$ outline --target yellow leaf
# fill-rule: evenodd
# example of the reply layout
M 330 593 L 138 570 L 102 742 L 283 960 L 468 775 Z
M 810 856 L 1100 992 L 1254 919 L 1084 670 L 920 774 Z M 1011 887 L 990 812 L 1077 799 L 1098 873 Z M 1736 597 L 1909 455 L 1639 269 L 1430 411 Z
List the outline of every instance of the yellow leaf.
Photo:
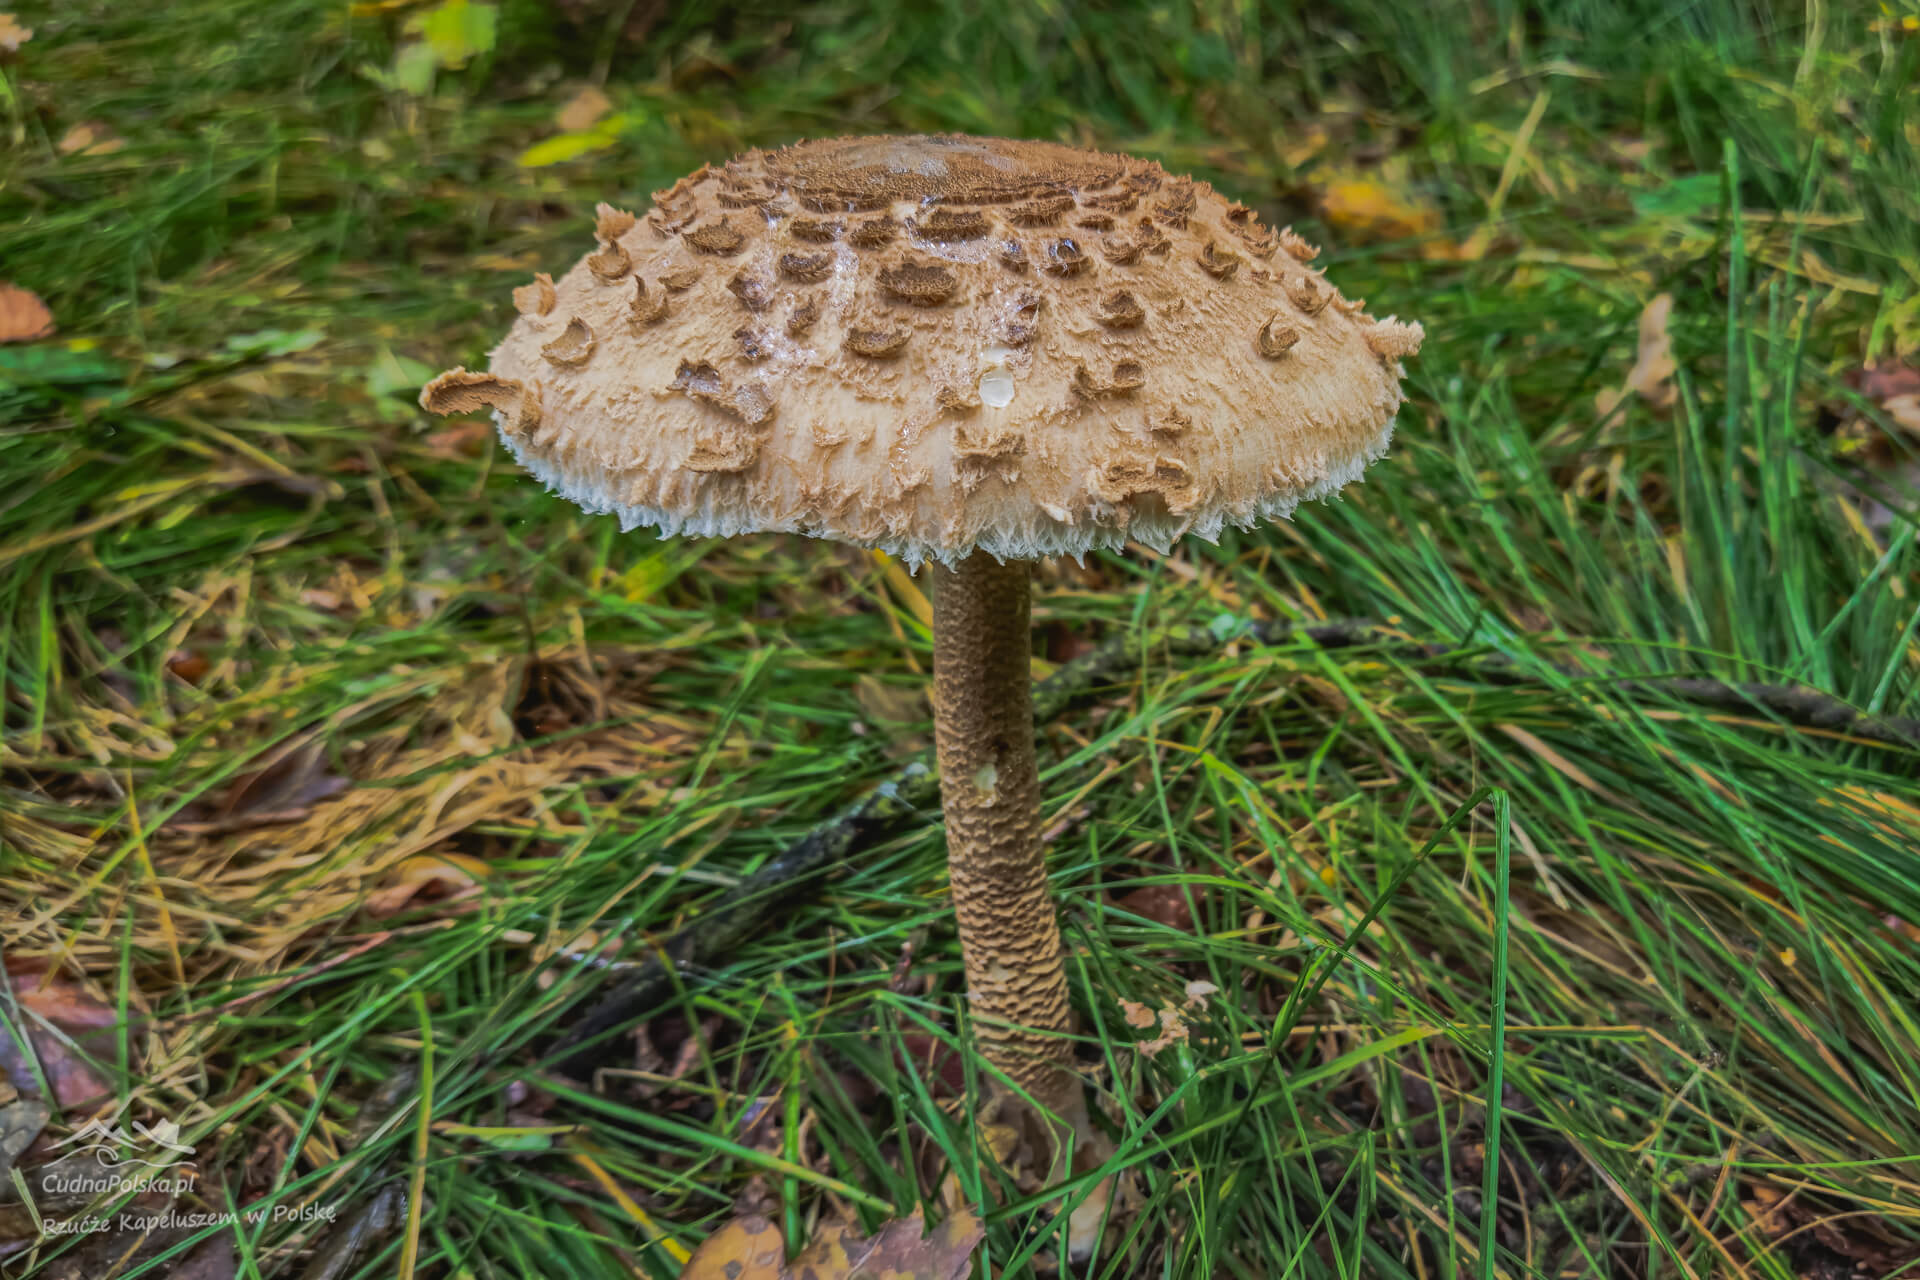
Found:
M 33 29 L 21 25 L 12 13 L 0 13 L 0 50 L 10 53 L 17 52 L 21 45 L 32 39 Z
M 586 131 L 565 133 L 544 140 L 531 146 L 521 153 L 517 160 L 518 165 L 528 168 L 543 167 L 568 161 L 612 147 L 618 136 L 602 127 Z
M 909 613 L 925 627 L 933 626 L 933 614 L 931 602 L 902 564 L 884 552 L 874 551 L 873 558 L 881 565 L 883 577 L 890 592 Z
M 1358 241 L 1411 240 L 1436 233 L 1443 227 L 1439 210 L 1421 202 L 1409 192 L 1392 187 L 1377 179 L 1368 177 L 1339 180 L 1330 183 L 1321 195 L 1322 213 L 1331 225 Z
M 681 1280 L 778 1280 L 783 1274 L 784 1243 L 779 1230 L 763 1217 L 749 1216 L 728 1221 L 709 1236 L 689 1258 L 681 1274 Z

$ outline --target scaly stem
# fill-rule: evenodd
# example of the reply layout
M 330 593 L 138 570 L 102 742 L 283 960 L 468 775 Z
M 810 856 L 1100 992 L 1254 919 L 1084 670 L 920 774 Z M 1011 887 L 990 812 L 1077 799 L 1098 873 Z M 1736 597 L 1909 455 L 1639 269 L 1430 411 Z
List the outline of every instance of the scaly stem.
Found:
M 1028 565 L 975 552 L 953 570 L 935 569 L 933 709 L 951 882 L 978 1045 L 986 1060 L 1019 1086 L 1049 1118 L 1020 1105 L 1029 1141 L 1044 1142 L 1041 1168 L 1055 1164 L 1069 1134 L 1084 1138 L 1088 1131 L 1083 1086 L 1071 1068 L 1070 1016 L 1060 933 L 1045 873 L 1031 699 Z

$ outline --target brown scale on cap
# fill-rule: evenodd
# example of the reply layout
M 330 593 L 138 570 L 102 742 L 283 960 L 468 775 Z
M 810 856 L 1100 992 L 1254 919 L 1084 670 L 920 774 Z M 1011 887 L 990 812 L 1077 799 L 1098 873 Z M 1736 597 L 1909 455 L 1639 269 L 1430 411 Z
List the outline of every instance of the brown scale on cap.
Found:
M 586 259 L 589 269 L 595 277 L 605 283 L 616 283 L 631 271 L 632 263 L 629 252 L 615 239 L 606 244 L 603 248 Z
M 1008 220 L 1016 226 L 1029 227 L 1051 225 L 1076 208 L 1077 202 L 1072 194 L 1061 192 L 1013 206 L 1007 213 Z
M 757 362 L 766 358 L 771 352 L 767 336 L 763 331 L 749 325 L 736 330 L 732 336 L 739 345 L 744 358 L 751 362 Z
M 772 304 L 772 296 L 769 284 L 758 276 L 752 276 L 742 272 L 734 275 L 727 284 L 727 288 L 749 311 L 758 312 L 768 309 Z
M 963 390 L 951 384 L 942 384 L 935 392 L 935 402 L 942 410 L 963 413 L 969 413 L 981 408 L 982 402 L 976 391 Z
M 810 296 L 795 305 L 786 322 L 786 332 L 791 337 L 799 337 L 808 333 L 819 320 L 821 309 L 818 297 Z
M 952 272 L 937 264 L 902 263 L 879 270 L 877 278 L 882 291 L 894 300 L 922 307 L 936 306 L 948 300 L 959 287 L 959 280 Z
M 1319 277 L 1309 275 L 1301 277 L 1288 277 L 1283 286 L 1290 302 L 1309 317 L 1317 316 L 1325 309 L 1332 297 L 1332 292 Z
M 1050 275 L 1060 277 L 1078 276 L 1084 273 L 1092 266 L 1092 260 L 1078 241 L 1068 236 L 1048 242 L 1041 260 L 1041 270 Z
M 1196 493 L 1196 485 L 1187 464 L 1166 455 L 1125 455 L 1112 459 L 1096 471 L 1091 487 L 1097 499 L 1114 506 L 1131 506 L 1142 498 L 1158 499 L 1172 515 L 1180 516 L 1191 509 Z
M 772 202 L 773 197 L 766 193 L 758 192 L 746 187 L 738 187 L 730 188 L 723 185 L 715 194 L 717 202 L 724 208 L 739 210 L 752 208 L 763 209 Z
M 609 242 L 618 240 L 634 228 L 637 223 L 637 216 L 629 211 L 622 210 L 603 202 L 596 206 L 596 220 L 595 235 L 600 241 Z
M 1184 230 L 1197 205 L 1196 184 L 1190 179 L 1182 179 L 1165 193 L 1164 197 L 1153 206 L 1153 218 L 1172 229 Z
M 419 398 L 421 407 L 431 413 L 443 415 L 476 413 L 486 409 L 498 410 L 503 416 L 503 429 L 513 437 L 529 436 L 542 420 L 538 384 L 525 384 L 515 379 L 457 368 L 438 375 L 424 387 Z
M 629 305 L 629 323 L 637 328 L 656 325 L 666 318 L 669 308 L 668 298 L 664 289 L 649 293 L 644 277 L 636 275 L 634 279 L 635 285 L 635 295 Z
M 904 351 L 911 336 L 911 330 L 904 327 L 894 328 L 867 328 L 849 327 L 846 332 L 843 344 L 846 350 L 856 355 L 872 359 L 891 359 L 897 357 Z
M 812 283 L 824 280 L 834 267 L 835 257 L 830 251 L 812 254 L 785 253 L 781 255 L 777 263 L 780 276 L 806 283 Z
M 1240 256 L 1222 248 L 1214 240 L 1208 240 L 1196 259 L 1200 266 L 1213 278 L 1223 281 L 1230 280 L 1237 272 L 1243 261 Z
M 1016 431 L 988 427 L 976 430 L 964 424 L 955 427 L 952 448 L 957 477 L 964 492 L 970 492 L 991 477 L 1008 484 L 1017 480 L 1021 460 L 1028 450 L 1025 435 Z
M 1299 329 L 1292 326 L 1274 326 L 1279 317 L 1277 312 L 1260 329 L 1256 339 L 1256 346 L 1261 356 L 1268 359 L 1281 359 L 1299 342 L 1301 335 Z
M 684 464 L 688 470 L 705 474 L 736 474 L 749 470 L 758 459 L 762 444 L 758 437 L 744 432 L 735 432 L 730 434 L 709 436 L 696 441 Z
M 788 233 L 796 239 L 810 243 L 830 243 L 838 238 L 844 230 L 843 222 L 796 217 L 788 226 Z
M 1007 343 L 1021 348 L 1031 343 L 1037 335 L 1043 300 L 1040 294 L 1028 292 L 1021 294 L 1015 299 L 1004 329 L 1001 335 Z
M 1288 227 L 1281 230 L 1278 234 L 1279 244 L 1292 258 L 1302 263 L 1308 263 L 1317 257 L 1320 251 L 1318 246 L 1311 244 Z
M 1071 383 L 1072 389 L 1076 395 L 1089 400 L 1113 396 L 1131 395 L 1145 385 L 1145 368 L 1139 361 L 1123 360 L 1113 365 L 1110 377 L 1104 382 L 1097 380 L 1084 364 L 1076 366 Z
M 712 363 L 681 360 L 670 389 L 683 394 L 693 400 L 710 405 L 750 426 L 758 426 L 770 420 L 774 413 L 774 406 L 764 387 L 755 382 L 730 388 Z
M 937 207 L 922 218 L 908 220 L 915 237 L 924 240 L 943 242 L 967 241 L 985 236 L 991 228 L 991 224 L 984 213 L 977 210 Z
M 1120 291 L 1110 295 L 1101 302 L 1095 314 L 1098 322 L 1110 328 L 1121 329 L 1137 327 L 1145 321 L 1145 310 L 1131 292 Z
M 883 247 L 892 242 L 897 234 L 899 226 L 890 218 L 882 217 L 864 220 L 856 225 L 848 237 L 849 243 L 859 249 L 871 249 Z
M 1364 339 L 1369 349 L 1383 360 L 1391 363 L 1417 354 L 1424 339 L 1423 327 L 1416 323 L 1408 323 L 1389 318 L 1375 322 L 1364 331 Z
M 739 252 L 745 245 L 747 238 L 742 232 L 732 226 L 729 218 L 723 216 L 718 222 L 702 224 L 685 233 L 684 238 L 687 244 L 697 252 L 721 256 L 730 256 Z
M 556 289 L 551 275 L 547 273 L 537 273 L 532 284 L 515 288 L 512 295 L 516 310 L 522 315 L 536 317 L 548 315 L 554 310 L 557 298 Z
M 1103 246 L 1103 253 L 1110 264 L 1122 266 L 1136 266 L 1146 254 L 1165 254 L 1171 247 L 1172 241 L 1148 220 L 1144 219 L 1131 235 L 1108 237 Z
M 596 337 L 590 325 L 582 318 L 574 316 L 568 322 L 561 334 L 541 347 L 542 356 L 551 364 L 564 367 L 582 366 L 592 357 L 597 345 Z
M 761 155 L 766 172 L 804 203 L 814 201 L 826 207 L 879 208 L 898 203 L 1007 204 L 1064 189 L 1108 187 L 1127 172 L 1128 158 L 1050 142 L 976 138 L 957 134 L 908 137 L 868 136 L 806 142 Z
M 1253 209 L 1144 161 L 1052 144 L 948 137 L 834 140 L 745 155 L 682 179 L 638 214 L 670 234 L 640 233 L 630 214 L 602 205 L 582 268 L 519 290 L 522 317 L 492 358 L 501 418 L 541 414 L 540 396 L 509 389 L 549 383 L 539 435 L 565 456 L 534 445 L 532 428 L 513 436 L 523 461 L 580 488 L 584 458 L 608 468 L 597 501 L 663 520 L 724 518 L 729 527 L 793 528 L 800 487 L 857 493 L 845 525 L 821 515 L 812 532 L 880 543 L 910 558 L 958 556 L 966 538 L 1014 557 L 1172 537 L 1181 529 L 1250 522 L 1355 474 L 1378 450 L 1398 397 L 1398 362 L 1415 349 L 1417 330 L 1375 322 L 1300 265 L 1315 253 L 1295 232 L 1266 229 Z M 1126 452 L 1143 440 L 1175 440 L 1192 485 L 1192 508 L 1173 521 L 1168 504 L 1104 499 L 1087 478 L 1123 456 L 1134 472 L 1161 464 Z M 690 443 L 714 444 L 747 423 L 762 437 L 758 460 L 710 490 L 684 488 Z M 939 416 L 961 426 L 968 453 L 1007 433 L 1030 443 L 1014 478 L 965 487 L 953 431 L 928 429 Z M 872 444 L 827 457 L 804 429 L 762 431 L 778 395 L 781 409 Z M 738 460 L 745 446 L 703 451 L 702 467 Z M 903 490 L 897 477 L 924 472 L 925 487 Z M 1132 347 L 1150 327 L 1151 349 Z

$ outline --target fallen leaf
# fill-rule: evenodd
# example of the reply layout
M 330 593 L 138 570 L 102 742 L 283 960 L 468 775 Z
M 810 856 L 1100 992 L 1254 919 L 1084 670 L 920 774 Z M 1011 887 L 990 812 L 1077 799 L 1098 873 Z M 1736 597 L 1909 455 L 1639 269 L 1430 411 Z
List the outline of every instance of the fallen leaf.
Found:
M 1903 363 L 1893 362 L 1872 364 L 1846 374 L 1842 380 L 1863 398 L 1877 405 L 1896 424 L 1920 436 L 1920 371 Z
M 64 155 L 97 156 L 109 155 L 122 150 L 126 145 L 124 139 L 115 134 L 108 126 L 98 122 L 82 122 L 69 127 L 56 144 L 58 152 Z
M 681 1280 L 780 1280 L 787 1274 L 783 1265 L 784 1244 L 780 1231 L 764 1217 L 750 1216 L 730 1220 L 706 1238 L 688 1259 L 681 1273 Z
M 408 20 L 406 28 L 409 33 L 421 35 L 441 68 L 461 68 L 475 56 L 490 51 L 495 45 L 497 29 L 497 9 L 495 5 L 467 0 L 443 0 L 431 9 Z
M 231 1232 L 223 1232 L 213 1236 L 189 1252 L 166 1272 L 170 1280 L 231 1280 L 238 1272 L 232 1244 L 233 1236 Z
M 1331 181 L 1322 189 L 1319 202 L 1323 217 L 1349 240 L 1361 243 L 1420 239 L 1438 235 L 1444 224 L 1441 211 L 1386 175 L 1349 176 Z
M 227 788 L 221 808 L 222 816 L 230 819 L 245 818 L 257 823 L 285 821 L 302 816 L 311 805 L 347 790 L 351 781 L 331 771 L 324 744 L 315 738 L 283 750 L 258 770 L 238 775 Z
M 886 1223 L 870 1237 L 862 1237 L 848 1225 L 824 1225 L 791 1264 L 783 1265 L 784 1244 L 780 1231 L 764 1217 L 753 1215 L 732 1219 L 711 1234 L 689 1258 L 681 1273 L 681 1280 L 960 1280 L 970 1272 L 972 1255 L 985 1234 L 978 1217 L 962 1207 L 928 1234 L 920 1213 Z
M 1115 900 L 1116 907 L 1182 933 L 1192 933 L 1194 926 L 1194 916 L 1185 891 L 1178 885 L 1163 884 L 1144 886 L 1126 893 Z
M 171 654 L 164 665 L 169 672 L 190 685 L 197 685 L 211 667 L 206 657 L 181 649 Z
M 0 51 L 16 53 L 21 45 L 32 39 L 33 29 L 21 25 L 12 13 L 0 13 Z
M 874 1250 L 876 1240 L 861 1236 L 848 1224 L 827 1224 L 820 1227 L 815 1235 L 793 1260 L 786 1273 L 794 1277 L 850 1277 L 864 1263 Z
M 964 1095 L 966 1075 L 964 1058 L 952 1043 L 925 1033 L 903 1033 L 899 1050 L 915 1071 L 928 1079 L 935 1097 L 948 1097 Z
M 369 1248 L 390 1233 L 405 1218 L 407 1207 L 406 1194 L 398 1183 L 391 1182 L 342 1226 L 337 1226 L 323 1235 L 299 1280 L 337 1280 L 347 1274 L 357 1254 Z
M 1125 1020 L 1128 1025 L 1138 1029 L 1150 1028 L 1156 1023 L 1156 1017 L 1152 1009 L 1141 1003 L 1121 998 L 1119 1003 Z
M 1622 388 L 1602 390 L 1595 398 L 1596 409 L 1603 416 L 1610 414 L 1628 395 L 1637 395 L 1656 411 L 1661 412 L 1671 408 L 1677 396 L 1672 380 L 1677 371 L 1669 328 L 1673 299 L 1671 294 L 1661 293 L 1648 303 L 1639 319 L 1636 360 Z
M 432 456 L 446 460 L 471 459 L 480 456 L 496 432 L 490 423 L 476 422 L 460 422 L 427 435 L 423 441 L 426 451 Z
M 118 1012 L 92 997 L 83 986 L 61 975 L 30 971 L 11 974 L 12 991 L 26 1017 L 0 1024 L 0 1071 L 24 1093 L 38 1087 L 33 1070 L 16 1036 L 24 1028 L 28 1044 L 55 1102 L 61 1109 L 73 1109 L 111 1094 L 112 1086 L 83 1058 L 82 1052 L 104 1062 L 114 1059 L 111 1031 L 118 1023 Z
M 0 342 L 32 341 L 51 336 L 56 331 L 53 316 L 42 300 L 33 292 L 9 283 L 0 283 Z
M 465 855 L 440 853 L 415 855 L 399 862 L 382 887 L 369 894 L 366 904 L 367 913 L 377 919 L 390 916 L 407 908 L 416 896 L 425 894 L 440 902 L 449 902 L 473 896 L 479 889 L 479 884 L 492 870 L 484 860 Z
M 50 1108 L 39 1097 L 16 1096 L 0 1108 L 0 1179 L 4 1179 L 19 1155 L 27 1149 L 40 1134 L 50 1117 Z M 0 1088 L 11 1090 L 12 1086 L 0 1084 Z
M 527 168 L 544 167 L 576 159 L 586 155 L 611 148 L 619 139 L 619 129 L 609 126 L 622 118 L 616 116 L 587 130 L 560 134 L 530 146 L 517 157 L 517 165 Z
M 569 133 L 584 131 L 604 117 L 612 108 L 612 102 L 604 92 L 593 86 L 586 86 L 579 90 L 556 114 L 555 121 L 560 129 Z
M 858 1268 L 861 1275 L 896 1280 L 959 1280 L 971 1270 L 971 1256 L 984 1236 L 984 1229 L 975 1215 L 964 1211 L 950 1216 L 929 1235 L 920 1214 L 888 1223 L 876 1233 Z M 811 1273 L 795 1272 L 792 1280 L 845 1280 L 848 1274 L 817 1270 Z

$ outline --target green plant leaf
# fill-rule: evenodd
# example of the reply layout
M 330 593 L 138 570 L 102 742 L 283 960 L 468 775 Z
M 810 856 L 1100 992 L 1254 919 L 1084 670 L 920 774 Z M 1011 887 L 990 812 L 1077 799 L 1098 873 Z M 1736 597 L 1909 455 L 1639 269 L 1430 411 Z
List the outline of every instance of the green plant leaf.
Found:
M 497 31 L 497 10 L 493 4 L 475 3 L 470 0 L 443 0 L 440 4 L 409 22 L 409 30 L 416 29 L 431 49 L 438 66 L 445 68 L 460 68 L 476 56 L 494 49 Z

